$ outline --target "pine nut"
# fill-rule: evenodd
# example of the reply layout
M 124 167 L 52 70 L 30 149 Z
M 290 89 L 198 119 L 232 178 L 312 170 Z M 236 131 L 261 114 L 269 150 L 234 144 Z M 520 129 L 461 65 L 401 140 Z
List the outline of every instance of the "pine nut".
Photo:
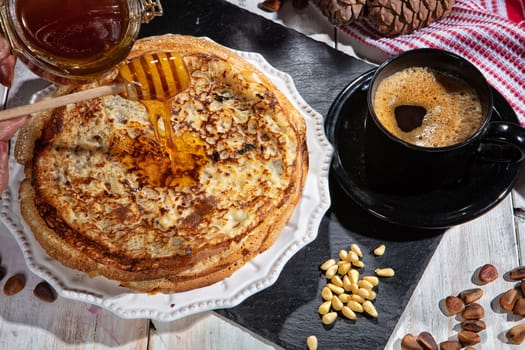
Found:
M 349 290 L 351 292 L 355 294 L 357 294 L 357 293 L 359 289 L 358 285 L 356 284 L 351 284 Z
M 391 268 L 379 268 L 374 270 L 377 276 L 384 277 L 392 277 L 395 275 L 395 271 Z
M 377 295 L 378 294 L 374 291 L 373 290 L 369 291 L 369 296 L 365 299 L 371 300 L 375 300 L 375 299 Z
M 352 265 L 359 268 L 363 268 L 365 265 L 363 261 L 359 260 L 355 261 L 352 261 Z
M 348 261 L 349 261 L 353 263 L 360 260 L 358 255 L 353 251 L 349 251 L 348 254 Z
M 348 273 L 348 275 L 350 279 L 351 283 L 357 284 L 359 280 L 359 276 L 360 274 L 358 270 L 354 269 L 350 269 Z
M 372 302 L 368 300 L 361 305 L 366 313 L 375 318 L 376 316 L 377 318 L 378 314 Z
M 333 296 L 332 300 L 331 301 L 333 310 L 340 311 L 343 307 L 344 306 L 342 302 L 337 296 Z
M 343 287 L 343 282 L 340 276 L 336 275 L 333 278 L 332 276 L 331 283 L 339 287 Z
M 344 250 L 340 250 L 339 253 L 339 257 L 341 261 L 346 261 L 348 257 L 348 251 Z
M 364 303 L 365 300 L 366 299 L 361 296 L 357 294 L 354 294 L 350 295 L 350 300 L 348 301 L 352 300 L 356 301 L 361 304 Z
M 350 291 L 351 285 L 352 284 L 349 276 L 347 275 L 346 274 L 343 278 L 343 287 L 345 291 Z
M 364 298 L 368 298 L 369 294 L 369 290 L 364 288 L 359 288 L 359 291 L 358 289 L 357 295 L 358 295 Z
M 312 335 L 310 336 L 308 336 L 306 341 L 307 343 L 308 350 L 317 350 L 318 348 L 318 341 L 316 336 Z
M 350 249 L 350 250 L 355 252 L 358 256 L 359 257 L 363 257 L 362 251 L 361 251 L 360 247 L 356 244 L 351 244 Z
M 377 248 L 375 248 L 373 252 L 376 256 L 380 256 L 384 254 L 385 251 L 385 247 L 386 248 L 384 244 L 379 245 Z
M 327 259 L 322 265 L 321 263 L 320 269 L 324 271 L 328 270 L 331 266 L 335 265 L 336 263 L 335 259 Z
M 373 285 L 373 286 L 377 286 L 379 284 L 379 280 L 377 276 L 370 276 L 366 275 L 368 276 L 363 276 L 362 279 L 363 280 L 367 281 Z
M 345 261 L 345 262 L 339 265 L 338 269 L 338 273 L 341 275 L 346 275 L 351 268 L 351 263 Z
M 341 301 L 342 302 L 346 304 L 351 298 L 350 299 L 351 295 L 349 294 L 344 293 L 339 295 L 338 296 L 338 297 Z
M 340 294 L 344 293 L 346 291 L 341 287 L 339 287 L 331 283 L 328 283 L 327 286 L 332 292 L 339 295 Z
M 369 282 L 363 279 L 358 281 L 358 286 L 365 289 L 370 290 L 372 290 L 374 286 Z
M 337 312 L 330 312 L 324 315 L 323 315 L 322 319 L 322 323 L 325 325 L 329 325 L 333 323 L 337 318 Z
M 326 270 L 325 277 L 328 279 L 330 279 L 335 276 L 338 270 L 338 266 L 334 264 L 334 265 L 329 268 Z
M 332 299 L 333 297 L 333 293 L 330 288 L 329 288 L 325 286 L 322 290 L 321 293 L 322 298 L 327 301 Z
M 348 302 L 347 305 L 352 311 L 362 313 L 364 310 L 362 304 L 354 300 L 352 300 Z
M 331 300 L 329 300 L 324 302 L 319 306 L 318 310 L 319 314 L 324 315 L 328 313 L 330 311 L 331 307 Z
M 355 320 L 357 317 L 355 313 L 347 306 L 343 306 L 342 310 L 341 311 L 343 315 L 347 318 L 351 320 Z

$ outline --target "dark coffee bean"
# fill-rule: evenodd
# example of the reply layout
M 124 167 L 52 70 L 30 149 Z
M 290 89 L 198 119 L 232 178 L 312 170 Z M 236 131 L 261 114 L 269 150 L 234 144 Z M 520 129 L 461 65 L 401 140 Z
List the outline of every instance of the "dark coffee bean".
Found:
M 423 119 L 427 112 L 425 108 L 420 106 L 406 105 L 402 105 L 395 108 L 394 112 L 397 123 L 399 127 L 402 131 L 407 132 L 411 131 L 422 125 Z
M 25 276 L 22 274 L 16 274 L 8 279 L 4 285 L 4 292 L 6 295 L 11 296 L 16 294 L 22 290 L 25 286 L 26 280 L 25 281 Z
M 57 297 L 55 290 L 47 283 L 47 282 L 43 281 L 36 285 L 36 286 L 33 291 L 33 294 L 39 299 L 43 301 L 48 302 L 50 303 L 55 301 Z

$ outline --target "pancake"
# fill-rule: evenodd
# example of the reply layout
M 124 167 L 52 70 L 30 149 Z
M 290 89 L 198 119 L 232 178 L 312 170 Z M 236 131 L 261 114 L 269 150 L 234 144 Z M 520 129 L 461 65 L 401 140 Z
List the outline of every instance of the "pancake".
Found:
M 20 199 L 22 215 L 38 241 L 50 256 L 67 266 L 90 274 L 105 276 L 135 291 L 172 293 L 203 287 L 225 279 L 251 259 L 271 246 L 283 231 L 300 199 L 308 169 L 305 120 L 274 84 L 252 65 L 230 50 L 208 39 L 169 34 L 141 39 L 136 42 L 129 58 L 161 51 L 174 51 L 182 56 L 191 76 L 191 86 L 169 101 L 169 120 L 166 124 L 151 118 L 143 103 L 115 95 L 69 105 L 35 116 L 20 130 L 15 149 L 16 160 L 25 166 L 25 177 L 20 186 Z M 58 88 L 58 95 L 114 82 L 117 72 L 102 81 L 75 87 L 65 86 Z M 171 141 L 169 149 L 164 144 Z

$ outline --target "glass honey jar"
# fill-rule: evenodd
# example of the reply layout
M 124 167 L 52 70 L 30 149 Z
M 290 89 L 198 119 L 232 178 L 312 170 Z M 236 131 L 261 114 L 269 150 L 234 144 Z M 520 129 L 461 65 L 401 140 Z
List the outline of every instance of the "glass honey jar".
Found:
M 147 23 L 156 16 L 162 15 L 162 7 L 159 0 L 4 0 L 0 8 L 0 18 L 3 31 L 10 43 L 14 54 L 32 71 L 46 80 L 61 84 L 69 84 L 99 78 L 121 61 L 127 56 L 139 32 L 141 24 Z

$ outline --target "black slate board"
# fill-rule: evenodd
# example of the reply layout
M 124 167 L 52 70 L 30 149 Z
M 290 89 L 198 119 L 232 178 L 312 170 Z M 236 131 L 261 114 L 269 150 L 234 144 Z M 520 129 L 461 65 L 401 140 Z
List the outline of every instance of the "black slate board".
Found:
M 249 298 L 236 307 L 217 312 L 275 343 L 287 349 L 304 349 L 306 337 L 315 333 L 322 349 L 383 349 L 439 241 L 443 231 L 426 231 L 394 226 L 376 219 L 352 202 L 334 180 L 330 179 L 332 205 L 321 222 L 317 239 L 294 256 L 285 267 L 278 281 L 271 287 Z M 163 0 L 165 15 L 142 27 L 141 36 L 169 33 L 189 34 L 197 36 L 206 36 L 230 48 L 261 53 L 274 67 L 291 75 L 299 92 L 309 105 L 324 116 L 339 92 L 351 81 L 372 67 L 365 63 L 332 49 L 301 34 L 223 1 L 214 0 L 186 1 Z M 321 300 L 320 291 L 326 282 L 318 266 L 329 257 L 336 258 L 340 249 L 347 249 L 351 243 L 359 243 L 365 255 L 363 259 L 366 265 L 363 272 L 373 274 L 374 267 L 393 266 L 397 272 L 395 278 L 382 280 L 375 303 L 380 315 L 376 320 L 360 314 L 357 320 L 351 321 L 341 318 L 331 327 L 327 328 L 323 326 L 317 312 Z M 385 243 L 388 249 L 383 257 L 374 257 L 370 252 L 380 243 Z

